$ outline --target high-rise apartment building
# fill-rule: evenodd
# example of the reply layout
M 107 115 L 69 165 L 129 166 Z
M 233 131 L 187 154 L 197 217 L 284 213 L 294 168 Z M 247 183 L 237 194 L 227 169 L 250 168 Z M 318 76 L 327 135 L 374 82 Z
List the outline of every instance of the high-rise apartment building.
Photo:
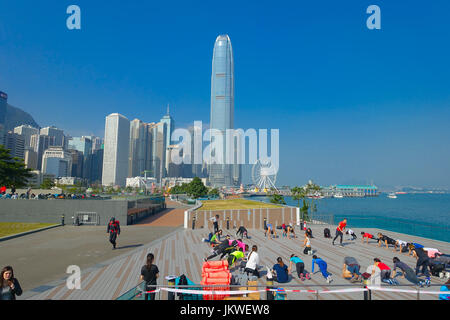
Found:
M 40 135 L 54 137 L 54 141 L 52 146 L 60 146 L 64 148 L 65 150 L 67 147 L 67 140 L 62 129 L 59 129 L 53 126 L 42 128 L 40 130 Z
M 42 170 L 41 170 L 43 174 L 49 174 L 54 175 L 55 178 L 62 177 L 67 177 L 71 176 L 72 166 L 72 159 L 71 155 L 60 146 L 51 146 L 43 153 L 42 166 Z
M 6 118 L 7 102 L 7 98 L 8 98 L 7 94 L 1 91 L 0 92 L 0 143 L 1 145 L 5 145 L 4 138 L 5 140 L 6 128 Z
M 102 184 L 106 186 L 112 186 L 114 185 L 125 186 L 128 174 L 129 160 L 130 128 L 130 121 L 122 115 L 114 112 L 106 117 L 105 126 L 104 151 L 103 159 L 102 180 Z
M 7 149 L 10 149 L 10 153 L 12 157 L 17 157 L 23 159 L 24 159 L 25 144 L 25 140 L 23 136 L 12 132 L 10 130 L 5 136 L 5 142 L 4 144 Z
M 14 133 L 18 134 L 23 136 L 25 140 L 25 148 L 30 147 L 31 147 L 31 136 L 34 135 L 39 134 L 39 129 L 37 128 L 35 128 L 29 125 L 22 125 L 14 128 Z
M 168 147 L 172 144 L 171 140 L 172 132 L 173 134 L 175 124 L 173 119 L 170 115 L 170 109 L 168 104 L 167 109 L 167 114 L 159 121 L 164 124 L 165 128 L 165 141 L 166 151 L 164 167 L 165 169 L 165 174 L 167 174 L 169 170 L 169 166 L 170 160 Z

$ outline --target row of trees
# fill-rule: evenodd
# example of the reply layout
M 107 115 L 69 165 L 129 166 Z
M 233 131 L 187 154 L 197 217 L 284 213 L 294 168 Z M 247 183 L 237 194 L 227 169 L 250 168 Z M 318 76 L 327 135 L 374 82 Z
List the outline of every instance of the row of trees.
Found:
M 202 197 L 208 196 L 215 197 L 219 196 L 220 192 L 217 188 L 209 189 L 205 186 L 200 178 L 196 177 L 189 183 L 184 183 L 181 185 L 176 185 L 170 189 L 170 194 L 186 194 L 191 197 L 195 199 Z
M 298 206 L 300 209 L 301 216 L 303 217 L 303 220 L 310 220 L 310 213 L 313 213 L 317 211 L 317 205 L 314 198 L 308 198 L 308 196 L 314 195 L 320 193 L 321 187 L 316 184 L 310 182 L 304 186 L 291 188 L 292 199 L 298 201 Z M 271 195 L 270 202 L 272 203 L 285 205 L 286 203 L 283 196 L 275 193 Z M 300 202 L 302 202 L 302 206 L 300 206 Z

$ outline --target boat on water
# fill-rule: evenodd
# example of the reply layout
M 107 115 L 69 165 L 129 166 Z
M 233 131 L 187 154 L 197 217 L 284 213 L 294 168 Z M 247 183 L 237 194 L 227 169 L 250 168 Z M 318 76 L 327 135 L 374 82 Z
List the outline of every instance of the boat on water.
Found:
M 395 199 L 397 198 L 397 195 L 394 193 L 390 193 L 389 195 L 388 193 L 388 198 Z
M 401 194 L 408 194 L 405 192 L 395 192 L 395 194 L 398 194 L 396 195 Z
M 344 196 L 342 194 L 338 193 L 336 194 L 334 194 L 334 198 L 344 198 Z

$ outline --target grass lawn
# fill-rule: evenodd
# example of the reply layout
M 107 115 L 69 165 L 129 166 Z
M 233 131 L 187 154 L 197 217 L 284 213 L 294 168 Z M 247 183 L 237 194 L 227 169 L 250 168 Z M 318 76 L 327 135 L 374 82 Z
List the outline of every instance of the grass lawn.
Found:
M 244 199 L 231 199 L 229 200 L 208 200 L 202 201 L 203 205 L 199 210 L 218 210 L 241 209 L 251 209 L 256 208 L 254 209 L 265 208 L 280 208 L 280 206 L 273 204 L 269 204 L 261 202 Z
M 31 223 L 9 222 L 0 222 L 0 237 L 3 237 L 16 234 L 33 230 L 55 225 L 56 224 L 44 223 Z

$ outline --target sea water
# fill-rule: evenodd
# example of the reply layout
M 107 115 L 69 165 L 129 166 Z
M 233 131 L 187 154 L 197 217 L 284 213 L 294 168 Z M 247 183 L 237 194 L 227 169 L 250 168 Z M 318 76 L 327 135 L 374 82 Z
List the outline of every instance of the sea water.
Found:
M 450 242 L 450 194 L 399 194 L 396 199 L 387 198 L 387 194 L 382 194 L 376 197 L 352 198 L 327 198 L 314 200 L 317 206 L 317 211 L 314 215 L 318 217 L 322 217 L 333 216 L 334 225 L 345 217 L 348 219 L 348 226 L 356 228 L 378 228 L 439 240 Z M 294 206 L 298 206 L 298 201 L 294 200 L 290 197 L 284 197 L 287 205 Z M 270 202 L 269 197 L 250 197 L 254 200 L 258 200 L 266 202 Z

